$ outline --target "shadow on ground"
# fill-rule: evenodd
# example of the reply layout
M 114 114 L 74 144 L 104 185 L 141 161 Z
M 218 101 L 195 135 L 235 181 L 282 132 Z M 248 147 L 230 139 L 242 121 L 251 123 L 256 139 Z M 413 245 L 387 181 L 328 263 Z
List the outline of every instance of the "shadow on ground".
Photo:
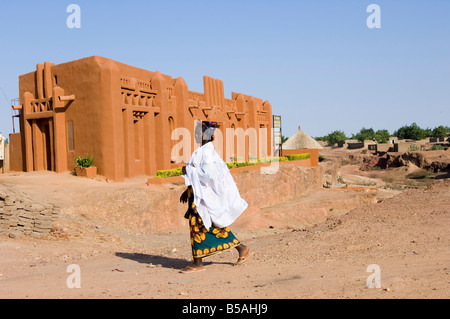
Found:
M 115 255 L 122 258 L 132 260 L 141 263 L 151 265 L 160 265 L 165 268 L 182 269 L 187 266 L 192 264 L 192 262 L 188 260 L 179 258 L 162 256 L 137 253 L 132 253 L 116 252 Z M 203 264 L 208 265 L 213 263 L 216 264 L 228 264 L 233 265 L 229 262 L 205 262 L 204 260 Z
M 436 176 L 435 179 L 437 180 L 450 178 L 450 172 L 442 172 Z

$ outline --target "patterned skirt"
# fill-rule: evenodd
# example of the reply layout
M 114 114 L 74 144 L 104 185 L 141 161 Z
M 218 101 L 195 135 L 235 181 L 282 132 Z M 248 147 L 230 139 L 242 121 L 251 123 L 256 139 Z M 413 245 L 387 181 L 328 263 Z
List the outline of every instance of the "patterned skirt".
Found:
M 209 230 L 205 228 L 201 218 L 195 208 L 190 211 L 189 215 L 190 237 L 191 241 L 193 258 L 202 258 L 210 256 L 214 254 L 219 253 L 241 244 L 240 242 L 227 227 L 221 229 L 213 224 L 212 225 Z

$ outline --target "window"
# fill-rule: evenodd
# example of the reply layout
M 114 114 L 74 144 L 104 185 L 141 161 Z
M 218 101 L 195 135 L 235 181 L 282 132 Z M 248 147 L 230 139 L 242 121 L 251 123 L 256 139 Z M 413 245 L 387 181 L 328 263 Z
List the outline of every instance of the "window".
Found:
M 67 146 L 68 144 L 68 150 L 70 151 L 74 151 L 74 137 L 73 122 L 67 122 L 67 135 L 68 141 Z

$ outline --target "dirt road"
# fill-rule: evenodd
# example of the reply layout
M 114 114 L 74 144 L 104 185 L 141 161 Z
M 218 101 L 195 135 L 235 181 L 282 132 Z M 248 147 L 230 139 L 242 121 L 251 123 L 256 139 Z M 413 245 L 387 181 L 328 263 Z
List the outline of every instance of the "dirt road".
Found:
M 109 217 L 100 213 L 84 211 L 80 198 L 85 195 L 86 201 L 97 199 L 106 206 L 110 191 L 128 188 L 131 184 L 109 184 L 93 180 L 88 188 L 83 181 L 74 179 L 70 187 L 71 192 L 64 192 L 66 186 L 54 181 L 46 186 L 45 193 L 52 200 L 64 199 L 66 208 L 52 235 L 42 239 L 27 237 L 16 239 L 0 236 L 0 298 L 402 298 L 450 298 L 450 245 L 449 226 L 450 180 L 439 180 L 429 188 L 412 189 L 330 218 L 325 222 L 306 228 L 290 228 L 288 220 L 284 227 L 265 227 L 253 231 L 241 226 L 232 228 L 235 235 L 256 253 L 244 265 L 232 266 L 238 255 L 235 250 L 216 255 L 205 260 L 206 271 L 192 274 L 182 274 L 178 271 L 190 263 L 190 245 L 187 226 L 164 232 L 141 232 L 127 224 L 124 217 L 114 220 L 114 212 Z M 36 174 L 1 180 L 36 195 L 44 192 L 39 187 L 42 174 Z M 79 265 L 81 288 L 69 288 L 67 282 L 73 271 L 68 265 Z M 381 288 L 368 288 L 366 280 L 373 271 L 369 266 L 379 269 Z M 140 194 L 137 189 L 115 205 L 126 207 L 133 204 L 129 196 Z M 323 189 L 318 199 L 328 194 L 344 196 L 343 190 Z M 102 183 L 101 188 L 109 191 L 101 194 L 96 183 Z M 272 219 L 277 220 L 276 212 L 272 209 Z M 76 190 L 78 195 L 70 195 Z

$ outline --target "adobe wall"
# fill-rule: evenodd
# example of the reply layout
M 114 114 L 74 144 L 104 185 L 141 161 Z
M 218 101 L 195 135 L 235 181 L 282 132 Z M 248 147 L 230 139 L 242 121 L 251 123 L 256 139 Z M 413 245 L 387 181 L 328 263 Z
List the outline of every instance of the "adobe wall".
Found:
M 405 152 L 409 151 L 409 149 L 412 143 L 402 142 L 398 143 L 395 143 L 393 149 L 394 147 L 394 152 Z
M 20 120 L 23 164 L 26 171 L 52 170 L 58 172 L 70 170 L 74 167 L 75 152 L 96 152 L 101 162 L 101 152 L 98 152 L 100 144 L 98 143 L 96 131 L 101 122 L 101 101 L 98 97 L 97 83 L 91 78 L 99 78 L 94 76 L 82 76 L 83 74 L 96 74 L 95 63 L 86 59 L 83 63 L 67 63 L 56 66 L 52 63 L 37 64 L 36 71 L 20 76 L 19 83 L 20 105 L 12 107 L 20 111 Z M 77 107 L 73 106 L 75 98 L 74 91 L 77 91 Z M 69 139 L 83 142 L 69 145 Z M 69 129 L 69 123 L 74 123 L 73 130 Z M 80 105 L 87 105 L 82 109 Z
M 226 134 L 228 128 L 241 129 L 243 133 L 250 128 L 255 128 L 256 140 L 252 141 L 250 136 L 243 137 L 245 160 L 249 160 L 253 150 L 254 155 L 261 153 L 271 155 L 271 141 L 272 116 L 270 103 L 247 95 L 232 92 L 232 99 L 224 98 L 223 81 L 206 76 L 203 77 L 204 93 L 191 91 L 182 77 L 174 78 L 157 72 L 152 72 L 100 57 L 95 57 L 103 62 L 102 71 L 110 77 L 110 84 L 105 95 L 105 105 L 111 105 L 110 118 L 103 121 L 111 124 L 113 128 L 108 136 L 102 137 L 104 141 L 112 137 L 111 144 L 114 144 L 117 175 L 117 180 L 138 175 L 153 175 L 157 170 L 173 168 L 177 163 L 186 162 L 197 146 L 194 140 L 195 120 L 211 120 L 219 122 L 220 127 L 216 132 L 215 146 L 224 159 L 238 152 L 238 143 L 236 137 L 234 149 L 230 150 L 230 137 Z M 172 149 L 179 140 L 173 133 L 176 128 L 188 129 L 191 137 L 190 150 L 182 149 L 189 154 L 183 158 L 177 157 L 178 153 L 172 153 Z M 260 126 L 267 130 L 266 144 L 261 143 Z
M 57 85 L 64 89 L 66 93 L 75 95 L 75 99 L 65 110 L 65 121 L 64 125 L 67 142 L 70 138 L 69 135 L 73 134 L 73 149 L 67 144 L 67 169 L 71 171 L 74 169 L 76 156 L 83 156 L 87 154 L 93 154 L 95 163 L 97 167 L 99 174 L 113 177 L 114 175 L 112 168 L 115 162 L 115 158 L 108 155 L 108 149 L 111 149 L 110 136 L 113 130 L 108 130 L 108 124 L 111 110 L 107 98 L 111 98 L 108 91 L 108 87 L 110 82 L 110 78 L 104 74 L 102 66 L 99 60 L 94 57 L 90 58 L 78 60 L 73 63 L 67 63 L 56 65 L 52 67 L 52 74 L 57 77 Z
M 194 140 L 195 120 L 210 120 L 219 122 L 220 127 L 217 131 L 215 144 L 219 152 L 227 162 L 230 155 L 243 154 L 243 160 L 248 160 L 252 157 L 270 156 L 272 152 L 272 114 L 270 102 L 244 94 L 232 92 L 231 99 L 224 98 L 223 81 L 204 76 L 204 93 L 190 91 L 183 78 L 179 77 L 175 79 L 167 75 L 138 68 L 98 56 L 94 56 L 57 65 L 47 62 L 36 65 L 36 71 L 19 77 L 20 105 L 13 107 L 21 112 L 20 116 L 22 153 L 24 170 L 28 171 L 49 169 L 59 172 L 73 169 L 75 165 L 75 156 L 94 154 L 94 164 L 98 169 L 98 173 L 117 181 L 130 177 L 142 175 L 153 175 L 158 169 L 167 169 L 187 161 L 188 157 L 181 158 L 179 153 L 172 153 L 172 149 L 178 141 L 171 133 L 177 128 L 187 129 L 191 137 L 190 150 L 182 150 L 190 156 L 196 146 Z M 227 128 L 241 129 L 243 139 L 226 135 Z M 238 145 L 244 145 L 242 154 Z
M 262 222 L 267 220 L 263 214 L 266 207 L 273 207 L 276 211 L 276 206 L 305 197 L 307 195 L 321 190 L 326 181 L 336 183 L 337 165 L 331 162 L 321 162 L 318 167 L 301 167 L 284 161 L 275 174 L 263 174 L 261 170 L 250 170 L 232 174 L 241 195 L 249 204 L 248 208 L 231 227 L 235 228 L 256 229 L 274 224 L 266 225 Z M 117 223 L 141 232 L 185 231 L 186 227 L 186 220 L 183 216 L 187 208 L 186 204 L 180 203 L 179 198 L 182 192 L 186 189 L 182 181 L 173 184 L 159 185 L 149 185 L 145 191 L 139 192 L 139 195 L 121 194 L 126 197 L 129 208 L 126 214 L 119 210 L 112 199 L 102 205 L 103 209 L 114 216 Z M 282 220 L 283 212 L 281 208 L 279 224 L 286 224 L 286 220 Z
M 310 166 L 318 166 L 319 160 L 319 149 L 282 149 L 282 156 L 291 155 L 297 154 L 310 153 Z
M 10 171 L 22 171 L 24 170 L 22 154 L 22 144 L 21 137 L 20 133 L 14 133 L 9 135 L 9 153 Z

